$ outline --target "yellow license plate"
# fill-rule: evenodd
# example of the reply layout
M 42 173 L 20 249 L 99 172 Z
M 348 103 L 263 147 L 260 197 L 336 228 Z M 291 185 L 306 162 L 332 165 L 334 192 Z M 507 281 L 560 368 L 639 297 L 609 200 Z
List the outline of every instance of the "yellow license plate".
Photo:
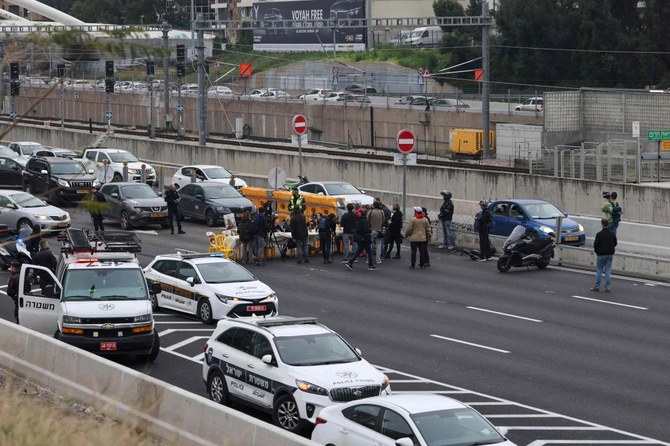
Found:
M 60 223 L 56 226 L 60 228 L 65 228 L 69 227 L 69 223 Z
M 90 192 L 87 190 L 77 190 L 77 193 L 80 194 L 86 194 Z
M 577 241 L 578 239 L 579 238 L 575 236 L 571 236 L 569 237 L 565 237 L 564 240 L 567 241 Z
M 164 215 L 159 213 L 154 213 L 150 215 L 152 216 L 150 217 L 155 218 L 164 218 Z

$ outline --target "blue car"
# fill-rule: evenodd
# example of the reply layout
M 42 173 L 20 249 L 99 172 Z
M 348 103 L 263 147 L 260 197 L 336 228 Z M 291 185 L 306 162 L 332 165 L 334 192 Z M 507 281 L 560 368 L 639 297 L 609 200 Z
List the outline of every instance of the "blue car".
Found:
M 556 231 L 557 217 L 562 217 L 561 244 L 573 246 L 583 246 L 585 242 L 585 232 L 583 226 L 573 220 L 551 203 L 542 200 L 524 199 L 497 200 L 489 205 L 489 209 L 494 217 L 495 223 L 491 229 L 490 234 L 507 237 L 518 224 L 534 229 L 543 238 L 550 234 L 555 235 Z

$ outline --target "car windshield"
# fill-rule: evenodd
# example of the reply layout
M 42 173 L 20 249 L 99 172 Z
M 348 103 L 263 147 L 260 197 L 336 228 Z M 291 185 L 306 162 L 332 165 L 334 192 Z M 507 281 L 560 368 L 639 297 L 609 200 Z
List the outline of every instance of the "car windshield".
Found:
M 284 337 L 278 337 L 274 339 L 279 355 L 284 363 L 295 366 L 309 366 L 355 362 L 361 359 L 342 338 L 333 333 L 325 333 L 323 334 L 307 335 Z
M 22 144 L 22 151 L 24 155 L 29 155 L 33 153 L 35 151 L 42 150 L 45 148 L 40 144 Z
M 124 186 L 121 188 L 122 194 L 125 198 L 133 199 L 152 198 L 158 198 L 157 194 L 149 186 L 143 185 L 130 185 L 128 186 Z
M 209 284 L 216 284 L 238 282 L 248 282 L 257 280 L 248 270 L 234 262 L 214 262 L 210 263 L 197 264 L 197 267 L 204 281 Z
M 524 206 L 527 212 L 532 218 L 537 219 L 552 219 L 565 216 L 563 212 L 562 212 L 551 203 L 539 203 L 537 204 L 532 204 Z
M 83 165 L 78 162 L 74 162 L 70 163 L 55 163 L 51 165 L 52 175 L 84 175 L 87 173 Z
M 28 208 L 43 207 L 47 205 L 41 200 L 28 193 L 18 193 L 11 196 L 11 197 L 16 203 L 19 207 Z
M 220 167 L 215 167 L 211 168 L 202 168 L 206 175 L 210 179 L 226 179 L 231 177 L 231 173 L 224 168 Z
M 109 155 L 109 156 L 113 162 L 117 163 L 121 163 L 125 161 L 132 162 L 137 162 L 139 161 L 137 157 L 136 157 L 132 154 L 128 152 L 112 152 L 107 154 Z
M 234 198 L 240 198 L 241 194 L 235 189 L 231 186 L 222 185 L 217 187 L 208 187 L 204 189 L 206 198 L 211 199 Z
M 324 185 L 327 192 L 329 196 L 343 195 L 362 194 L 357 188 L 352 185 L 348 183 L 335 183 L 331 184 Z
M 504 439 L 491 424 L 484 420 L 482 416 L 470 408 L 457 408 L 410 414 L 410 415 L 428 446 L 447 446 L 480 445 L 493 444 L 503 442 Z
M 63 301 L 84 300 L 142 300 L 148 298 L 145 280 L 142 271 L 138 268 L 129 269 L 125 268 L 89 268 L 87 269 L 76 269 L 67 271 L 63 279 Z

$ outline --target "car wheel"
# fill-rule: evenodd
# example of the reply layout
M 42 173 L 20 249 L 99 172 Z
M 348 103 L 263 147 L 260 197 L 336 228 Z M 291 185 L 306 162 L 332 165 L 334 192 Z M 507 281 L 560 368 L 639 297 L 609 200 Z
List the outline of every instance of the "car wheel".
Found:
M 152 307 L 152 311 L 155 312 L 160 309 L 160 307 L 158 303 L 158 296 L 155 294 L 150 294 L 150 299 Z
M 545 269 L 550 263 L 550 259 L 547 258 L 547 259 L 544 258 L 539 260 L 536 263 L 536 265 L 538 269 Z
M 123 230 L 128 230 L 132 228 L 129 217 L 128 213 L 126 211 L 122 211 L 120 215 L 120 225 Z
M 511 267 L 511 257 L 510 257 L 503 255 L 498 259 L 497 266 L 498 270 L 503 273 L 507 272 Z
M 219 404 L 227 405 L 229 401 L 229 396 L 225 379 L 221 372 L 215 369 L 210 375 L 207 382 L 207 391 L 209 396 L 211 400 Z
M 300 419 L 298 407 L 294 399 L 291 395 L 286 394 L 278 397 L 273 408 L 273 422 L 279 427 L 293 433 L 300 434 L 306 429 L 306 422 Z
M 143 355 L 138 355 L 137 357 L 140 361 L 149 362 L 153 362 L 157 357 L 160 351 L 160 337 L 155 329 L 153 332 L 153 342 L 152 347 L 149 354 Z
M 216 223 L 216 217 L 214 211 L 210 209 L 209 208 L 206 212 L 205 216 L 206 224 L 209 226 L 214 226 Z
M 115 173 L 113 177 L 112 182 L 122 182 L 123 180 L 123 178 L 121 174 L 117 172 L 118 173 Z
M 33 228 L 33 224 L 27 219 L 22 219 L 18 221 L 17 225 L 17 229 L 19 232 L 24 228 L 28 228 L 32 233 Z
M 198 304 L 197 311 L 197 316 L 203 323 L 208 324 L 213 324 L 212 309 L 210 302 L 206 299 L 201 299 Z
M 517 111 L 521 111 L 522 110 L 521 107 L 516 107 L 515 110 Z

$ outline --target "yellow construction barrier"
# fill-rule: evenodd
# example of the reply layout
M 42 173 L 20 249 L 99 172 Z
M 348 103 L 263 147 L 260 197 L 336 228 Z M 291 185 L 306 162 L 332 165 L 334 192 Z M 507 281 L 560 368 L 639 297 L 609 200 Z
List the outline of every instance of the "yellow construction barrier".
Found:
M 254 204 L 258 208 L 264 205 L 267 200 L 272 199 L 276 202 L 276 212 L 281 220 L 291 216 L 288 207 L 292 192 L 287 190 L 276 190 L 253 187 L 243 187 L 239 191 Z M 319 213 L 326 215 L 332 213 L 338 216 L 338 206 L 342 211 L 345 206 L 344 201 L 338 198 L 306 193 L 301 193 L 306 203 L 305 215 L 310 216 L 315 213 Z

